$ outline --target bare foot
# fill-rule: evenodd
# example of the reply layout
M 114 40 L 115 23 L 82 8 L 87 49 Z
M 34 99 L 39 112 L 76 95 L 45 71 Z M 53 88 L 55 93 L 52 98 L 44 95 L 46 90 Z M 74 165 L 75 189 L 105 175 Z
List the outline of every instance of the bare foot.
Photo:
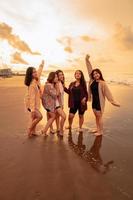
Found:
M 103 134 L 104 133 L 97 132 L 93 134 L 96 136 L 99 136 Z
M 44 137 L 47 137 L 49 135 L 47 133 L 42 130 L 41 132 L 43 136 L 44 134 Z
M 32 136 L 40 136 L 38 134 L 34 132 L 33 134 L 32 132 Z
M 56 134 L 60 137 L 63 137 L 64 133 L 63 131 L 60 131 Z
M 28 129 L 27 134 L 28 132 L 28 137 L 31 138 L 32 136 L 33 131 L 29 128 Z
M 93 133 L 97 133 L 99 131 L 96 129 L 92 129 L 91 132 Z
M 55 131 L 54 130 L 50 130 L 50 134 L 55 134 Z
M 81 128 L 78 129 L 79 132 L 83 132 L 83 129 Z
M 73 128 L 69 126 L 68 126 L 66 127 L 65 128 L 65 129 L 69 129 L 69 130 Z
M 32 134 L 28 134 L 28 137 L 31 138 L 34 136 Z
M 59 135 L 60 131 L 61 130 L 57 130 L 56 132 L 58 136 Z

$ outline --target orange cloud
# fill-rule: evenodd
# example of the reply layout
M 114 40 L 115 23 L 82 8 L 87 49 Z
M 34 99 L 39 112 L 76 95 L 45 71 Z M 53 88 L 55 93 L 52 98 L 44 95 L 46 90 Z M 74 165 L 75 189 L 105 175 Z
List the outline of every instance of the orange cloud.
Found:
M 121 24 L 117 24 L 116 26 L 116 30 L 114 35 L 113 38 L 119 47 L 123 50 L 133 50 L 133 32 L 131 27 L 130 26 L 126 27 L 122 26 Z
M 86 42 L 95 41 L 97 39 L 92 38 L 87 35 L 84 35 L 80 36 L 81 39 Z
M 57 42 L 58 42 L 64 46 L 64 51 L 68 52 L 69 53 L 73 53 L 74 52 L 73 48 L 74 50 L 74 46 L 75 42 L 81 42 L 81 40 L 85 42 L 89 42 L 97 40 L 87 35 L 82 35 L 80 36 L 73 37 L 67 36 L 62 37 L 58 39 L 57 38 Z
M 68 46 L 69 47 L 65 47 L 64 50 L 65 51 L 69 53 L 72 53 L 73 52 L 72 48 Z
M 69 45 L 67 46 L 71 45 L 72 41 L 72 37 L 68 36 L 63 36 L 65 37 L 62 37 L 56 40 L 58 41 L 58 42 L 64 45 Z
M 40 53 L 38 52 L 33 52 L 30 48 L 27 43 L 22 40 L 21 39 L 20 37 L 12 33 L 13 30 L 12 27 L 11 27 L 5 23 L 0 23 L 0 39 L 3 40 L 7 40 L 10 45 L 14 48 L 19 50 L 19 51 L 28 53 L 34 55 L 40 55 Z
M 72 46 L 72 42 L 73 38 L 69 36 L 63 36 L 65 37 L 61 37 L 60 39 L 57 39 L 58 42 L 64 46 L 64 51 L 69 52 L 67 53 L 72 53 L 73 51 Z
M 20 53 L 19 52 L 15 52 L 12 56 L 11 54 L 11 63 L 16 64 L 27 64 L 29 63 L 22 58 Z

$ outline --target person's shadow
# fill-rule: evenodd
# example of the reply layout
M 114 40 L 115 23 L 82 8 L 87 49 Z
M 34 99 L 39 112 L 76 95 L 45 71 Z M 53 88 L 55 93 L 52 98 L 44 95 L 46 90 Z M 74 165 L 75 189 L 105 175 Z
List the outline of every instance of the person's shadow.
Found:
M 73 132 L 69 131 L 68 140 L 68 142 L 70 146 L 74 151 L 74 152 L 88 162 L 97 172 L 105 174 L 106 173 L 109 171 L 110 167 L 114 162 L 115 161 L 111 160 L 106 163 L 104 163 L 100 153 L 100 148 L 101 150 L 103 136 L 101 135 L 96 137 L 93 144 L 89 150 L 86 150 L 86 146 L 83 143 L 83 132 L 79 132 L 78 139 L 78 141 L 76 145 L 74 142 L 72 137 L 72 133 Z
M 111 166 L 114 162 L 115 161 L 111 160 L 105 163 L 104 162 L 101 156 L 100 151 L 102 145 L 102 141 L 103 137 L 101 134 L 100 136 L 96 136 L 96 137 L 93 144 L 90 149 L 90 150 L 85 152 L 84 157 L 84 159 L 88 161 L 93 168 L 97 171 L 104 174 L 108 172 L 110 168 L 110 164 Z
M 68 136 L 68 142 L 70 146 L 74 151 L 75 153 L 82 157 L 83 153 L 84 154 L 86 147 L 83 143 L 83 132 L 79 132 L 77 145 L 76 142 L 75 144 L 72 137 L 72 133 L 70 129 Z

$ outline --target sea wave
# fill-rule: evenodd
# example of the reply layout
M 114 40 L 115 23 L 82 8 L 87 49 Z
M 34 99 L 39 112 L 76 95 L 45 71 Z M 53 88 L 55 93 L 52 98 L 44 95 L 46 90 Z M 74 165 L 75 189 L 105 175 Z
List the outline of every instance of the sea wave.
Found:
M 118 80 L 120 81 L 116 80 L 108 80 L 106 81 L 110 84 L 116 84 L 129 86 L 133 86 L 133 80 Z

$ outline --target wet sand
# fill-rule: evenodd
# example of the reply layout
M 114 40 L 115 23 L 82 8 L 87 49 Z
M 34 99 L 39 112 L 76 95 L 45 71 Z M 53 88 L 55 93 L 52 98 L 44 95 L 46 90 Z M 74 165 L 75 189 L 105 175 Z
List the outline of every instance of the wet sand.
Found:
M 110 86 L 115 97 L 120 103 L 122 105 L 120 109 L 112 106 L 108 103 L 106 104 L 106 108 L 104 116 L 104 123 L 105 131 L 103 137 L 95 137 L 90 131 L 91 127 L 95 127 L 95 122 L 90 103 L 89 102 L 88 110 L 86 113 L 83 133 L 78 133 L 78 117 L 75 118 L 73 128 L 71 132 L 66 129 L 63 141 L 55 135 L 51 135 L 46 139 L 41 136 L 32 139 L 28 139 L 26 133 L 28 118 L 27 114 L 24 109 L 23 98 L 26 91 L 25 87 L 23 87 L 23 77 L 15 77 L 8 79 L 0 80 L 0 92 L 1 96 L 0 101 L 0 200 L 85 200 L 120 200 L 133 199 L 133 193 L 132 189 L 133 181 L 132 175 L 133 163 L 132 155 L 133 147 L 132 143 L 133 139 L 133 128 L 132 124 L 133 120 L 133 108 L 132 104 L 133 94 L 133 88 L 128 86 L 116 85 Z M 38 127 L 38 129 L 42 128 L 46 120 L 45 113 L 43 110 L 44 118 Z M 65 97 L 65 110 L 68 114 L 67 103 L 67 94 Z

